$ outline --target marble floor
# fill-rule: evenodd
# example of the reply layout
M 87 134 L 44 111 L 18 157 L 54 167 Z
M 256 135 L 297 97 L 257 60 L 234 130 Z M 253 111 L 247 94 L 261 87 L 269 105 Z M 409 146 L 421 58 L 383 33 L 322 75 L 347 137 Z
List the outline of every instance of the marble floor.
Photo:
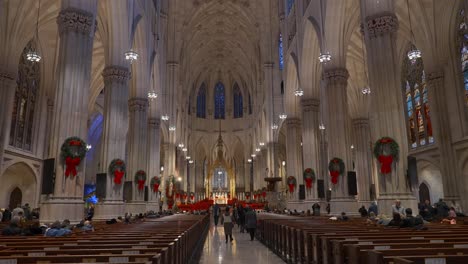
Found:
M 226 243 L 225 242 L 224 228 L 219 224 L 216 228 L 212 220 L 209 232 L 204 245 L 200 261 L 201 264 L 234 264 L 257 263 L 259 264 L 264 263 L 269 264 L 286 263 L 282 260 L 266 247 L 257 240 L 251 241 L 248 233 L 240 233 L 237 224 L 233 230 L 233 235 L 234 241 Z

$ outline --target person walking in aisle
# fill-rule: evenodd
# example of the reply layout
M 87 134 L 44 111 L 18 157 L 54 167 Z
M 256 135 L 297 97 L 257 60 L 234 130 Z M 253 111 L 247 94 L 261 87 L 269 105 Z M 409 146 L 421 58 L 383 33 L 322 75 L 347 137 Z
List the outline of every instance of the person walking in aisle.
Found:
M 215 226 L 219 225 L 218 224 L 219 215 L 220 209 L 218 204 L 216 202 L 215 205 L 213 207 L 213 214 Z
M 221 219 L 221 224 L 224 225 L 224 229 L 226 240 L 226 244 L 228 241 L 228 235 L 230 238 L 231 243 L 233 241 L 232 232 L 232 228 L 233 230 L 235 220 L 233 214 L 233 209 L 228 207 L 226 207 L 226 210 L 224 214 L 222 214 Z
M 240 228 L 240 233 L 244 233 L 245 225 L 245 214 L 244 209 L 240 203 L 237 209 L 238 213 L 238 224 Z
M 250 206 L 247 205 L 247 211 L 245 215 L 245 226 L 250 235 L 252 242 L 254 239 L 255 233 L 257 225 L 257 217 L 255 211 L 256 210 L 251 209 Z

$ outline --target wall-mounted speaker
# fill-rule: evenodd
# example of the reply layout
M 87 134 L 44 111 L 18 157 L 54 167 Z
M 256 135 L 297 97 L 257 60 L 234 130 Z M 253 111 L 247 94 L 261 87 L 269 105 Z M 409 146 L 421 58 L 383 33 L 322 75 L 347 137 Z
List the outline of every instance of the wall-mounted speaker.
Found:
M 149 198 L 148 195 L 149 197 L 148 186 L 145 186 L 144 196 L 144 200 L 145 202 L 149 200 Z
M 356 195 L 358 194 L 357 189 L 357 181 L 356 172 L 352 171 L 348 171 L 348 190 L 348 194 L 351 195 Z
M 51 159 L 47 159 L 43 160 L 42 180 L 41 189 L 41 194 L 51 194 L 54 192 L 55 178 L 55 160 L 56 159 L 52 158 Z
M 133 182 L 131 181 L 125 181 L 123 191 L 123 196 L 124 202 L 128 202 L 132 201 L 133 198 L 132 195 L 133 194 L 132 187 Z
M 299 200 L 305 200 L 305 186 L 304 184 L 300 184 L 299 187 Z
M 107 175 L 106 173 L 98 173 L 96 176 L 96 197 L 99 198 L 105 198 L 106 196 Z
M 323 198 L 321 199 L 325 198 L 325 193 L 324 180 L 320 179 L 318 180 L 317 181 L 317 190 L 318 198 Z
M 407 179 L 408 183 L 412 190 L 414 190 L 418 185 L 418 176 L 417 165 L 417 161 L 416 157 L 410 156 L 408 156 L 407 159 L 408 166 L 407 173 Z

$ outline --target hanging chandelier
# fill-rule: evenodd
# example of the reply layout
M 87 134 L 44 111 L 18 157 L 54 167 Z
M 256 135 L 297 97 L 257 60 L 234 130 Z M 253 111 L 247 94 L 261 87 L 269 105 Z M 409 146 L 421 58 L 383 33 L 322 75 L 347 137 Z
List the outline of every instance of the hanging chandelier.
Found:
M 300 88 L 298 88 L 298 89 L 294 91 L 294 95 L 297 97 L 300 97 L 304 95 L 304 91 Z
M 367 95 L 368 95 L 372 92 L 371 91 L 369 87 L 366 87 L 361 90 L 362 94 Z
M 260 146 L 264 146 L 266 144 L 264 142 L 260 142 L 259 144 Z
M 408 59 L 413 63 L 415 63 L 417 59 L 422 57 L 422 54 L 420 50 L 419 50 L 413 45 L 412 46 L 411 50 L 407 53 Z M 415 43 L 414 34 L 412 29 L 411 16 L 409 5 L 409 1 L 407 0 L 407 7 L 408 17 L 410 29 L 410 33 L 412 41 L 412 43 L 414 44 Z
M 152 88 L 148 93 L 148 99 L 150 99 L 152 101 L 157 98 L 158 95 L 157 94 Z
M 319 130 L 325 130 L 325 127 L 323 123 L 319 125 Z
M 135 61 L 137 60 L 139 55 L 134 51 L 131 49 L 124 54 L 125 55 L 125 59 L 131 63 L 129 64 L 132 64 L 134 60 Z
M 36 62 L 40 62 L 41 58 L 41 57 L 38 51 L 33 48 L 27 52 L 26 57 L 27 60 L 34 63 Z M 37 45 L 38 41 L 38 23 L 40 11 L 40 0 L 39 2 L 38 11 L 37 13 L 36 28 L 34 39 L 34 44 Z
M 260 148 L 256 148 L 255 150 L 256 152 L 260 152 L 261 149 Z
M 189 164 L 193 164 L 195 162 L 193 160 L 189 160 Z
M 187 152 L 189 150 L 186 148 L 187 147 L 183 148 L 182 149 L 183 152 Z
M 279 114 L 279 119 L 284 120 L 287 118 L 287 114 L 283 112 L 284 113 Z
M 161 118 L 163 121 L 168 121 L 169 120 L 169 116 L 166 114 L 164 115 L 162 115 Z
M 179 143 L 178 146 L 180 148 L 184 148 L 184 144 L 183 143 Z
M 170 125 L 172 126 L 169 126 L 169 131 L 173 131 L 172 132 L 176 130 L 176 127 L 174 125 Z
M 320 54 L 318 58 L 319 58 L 320 63 L 326 63 L 331 61 L 331 57 L 332 58 L 330 53 L 328 52 L 324 52 L 326 53 L 321 54 L 323 53 Z
M 273 123 L 273 125 L 271 127 L 272 130 L 277 130 L 278 129 L 278 125 L 275 123 Z

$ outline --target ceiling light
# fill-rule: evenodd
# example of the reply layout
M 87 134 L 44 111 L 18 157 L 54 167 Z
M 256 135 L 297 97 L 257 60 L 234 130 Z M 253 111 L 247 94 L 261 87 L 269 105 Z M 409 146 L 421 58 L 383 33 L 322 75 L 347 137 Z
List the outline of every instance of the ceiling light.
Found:
M 86 150 L 88 151 L 92 149 L 92 145 L 88 144 L 86 146 Z
M 278 129 L 278 125 L 275 123 L 273 123 L 273 125 L 271 127 L 272 130 L 277 130 Z
M 261 149 L 260 148 L 256 148 L 255 150 L 256 152 L 260 152 Z
M 250 163 L 252 162 L 252 159 L 249 159 L 247 160 L 249 164 Z
M 372 92 L 371 91 L 369 87 L 366 87 L 361 90 L 362 94 L 367 95 L 368 95 Z
M 284 120 L 287 118 L 287 114 L 286 113 L 282 113 L 280 114 L 279 115 L 279 119 Z
M 164 171 L 164 166 L 161 166 L 160 169 L 160 171 Z
M 148 93 L 148 97 L 151 101 L 157 98 L 158 95 L 157 94 L 152 88 Z
M 192 157 L 188 156 L 187 155 L 186 160 L 190 160 L 191 158 Z
M 354 149 L 354 145 L 350 145 L 352 146 L 349 148 Z
M 195 162 L 193 160 L 189 160 L 189 164 L 193 164 Z
M 324 124 L 320 124 L 319 127 L 320 130 L 325 130 L 325 128 Z
M 414 47 L 413 48 L 413 49 L 409 51 L 407 55 L 409 59 L 412 63 L 416 62 L 416 60 L 422 56 L 421 51 Z
M 251 154 L 251 157 L 254 158 L 256 157 L 256 154 Z
M 331 56 L 329 52 L 325 52 L 325 53 L 322 54 L 322 52 L 319 56 L 319 58 L 318 56 L 320 62 L 322 63 L 326 63 L 331 61 Z
M 179 143 L 178 146 L 179 148 L 183 148 L 184 146 L 184 144 L 183 143 Z
M 39 62 L 41 60 L 41 56 L 36 51 L 32 50 L 28 52 L 27 51 L 26 57 L 28 61 L 35 62 Z
M 186 148 L 187 147 L 183 148 L 182 149 L 183 152 L 187 152 L 189 150 Z
M 172 125 L 170 126 L 169 127 L 169 131 L 175 131 L 176 129 L 177 128 L 173 125 Z
M 282 161 L 282 166 L 285 166 L 286 165 L 286 161 Z
M 134 51 L 131 48 L 129 51 L 125 52 L 125 59 L 131 63 L 129 64 L 132 64 L 134 60 L 135 61 L 137 60 L 139 55 Z
M 264 142 L 260 142 L 259 144 L 260 146 L 264 146 L 266 144 Z
M 169 116 L 166 114 L 164 115 L 162 115 L 161 118 L 163 121 L 168 121 L 169 120 Z
M 294 91 L 294 95 L 298 97 L 300 97 L 304 95 L 304 91 L 302 89 L 298 88 L 298 89 Z

